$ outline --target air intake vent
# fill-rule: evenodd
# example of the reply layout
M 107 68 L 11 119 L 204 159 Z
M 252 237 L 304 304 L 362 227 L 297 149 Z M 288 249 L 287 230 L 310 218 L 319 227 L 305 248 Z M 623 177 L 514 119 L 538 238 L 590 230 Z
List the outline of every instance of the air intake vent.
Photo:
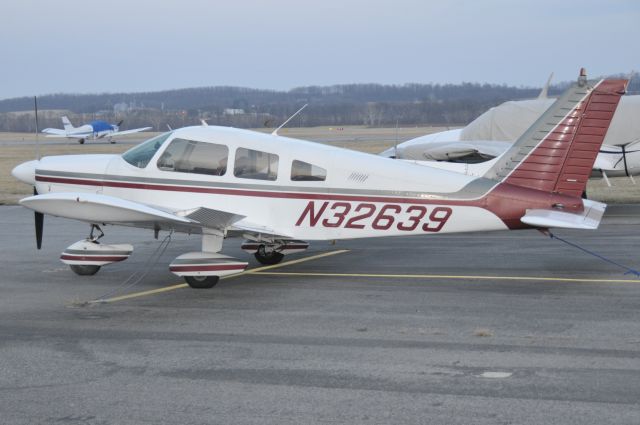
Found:
M 358 182 L 363 182 L 367 180 L 369 176 L 368 174 L 353 172 L 348 178 L 348 180 Z

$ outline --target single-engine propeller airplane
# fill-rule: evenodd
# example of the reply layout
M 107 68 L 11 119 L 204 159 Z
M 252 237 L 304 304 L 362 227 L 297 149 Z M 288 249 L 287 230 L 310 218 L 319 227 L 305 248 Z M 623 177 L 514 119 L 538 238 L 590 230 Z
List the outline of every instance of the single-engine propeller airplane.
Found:
M 628 81 L 615 79 L 588 81 L 583 71 L 578 79 L 493 166 L 485 176 L 479 178 L 315 143 L 257 132 L 212 126 L 186 127 L 157 136 L 119 155 L 54 156 L 26 162 L 13 169 L 13 176 L 34 186 L 34 195 L 21 200 L 20 204 L 35 211 L 37 246 L 42 242 L 43 214 L 80 220 L 91 224 L 90 236 L 64 249 L 60 259 L 79 274 L 94 274 L 104 265 L 125 259 L 132 253 L 132 245 L 102 245 L 94 234 L 99 225 L 109 224 L 150 228 L 157 234 L 163 230 L 202 234 L 201 251 L 181 254 L 168 266 L 194 289 L 215 286 L 220 276 L 242 272 L 249 263 L 220 254 L 225 236 L 239 235 L 248 240 L 242 246 L 262 263 L 277 264 L 286 254 L 307 249 L 308 241 L 516 229 L 544 229 L 558 227 L 577 229 L 596 229 L 607 205 L 581 197 L 599 149 Z
M 78 127 L 74 127 L 66 116 L 62 116 L 62 120 L 64 129 L 47 128 L 41 131 L 49 137 L 76 139 L 81 145 L 87 140 L 94 140 L 106 138 L 112 143 L 115 143 L 113 137 L 145 131 L 151 129 L 151 127 L 147 127 L 120 131 L 119 128 L 123 122 L 122 120 L 116 124 L 110 124 L 101 120 L 96 120 Z

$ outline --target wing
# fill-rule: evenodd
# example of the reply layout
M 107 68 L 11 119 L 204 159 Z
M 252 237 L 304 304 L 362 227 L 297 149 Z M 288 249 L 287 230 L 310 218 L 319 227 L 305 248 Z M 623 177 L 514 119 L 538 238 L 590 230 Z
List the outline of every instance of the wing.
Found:
M 188 210 L 170 211 L 162 208 L 111 196 L 91 193 L 51 193 L 32 196 L 21 200 L 20 204 L 28 208 L 44 214 L 73 219 L 96 224 L 102 223 L 137 227 L 199 233 L 203 228 L 214 229 L 223 231 L 244 218 L 244 216 L 225 211 L 217 210 L 201 207 Z
M 282 231 L 266 225 L 260 224 L 243 219 L 233 224 L 230 229 L 232 232 L 236 232 L 242 235 L 248 233 L 254 235 L 267 236 L 276 238 L 293 239 L 293 236 L 287 233 Z
M 475 162 L 488 160 L 500 155 L 508 149 L 512 144 L 508 142 L 492 141 L 463 141 L 435 142 L 431 142 L 422 144 L 417 143 L 407 146 L 400 150 L 398 156 L 403 159 L 438 161 Z
M 121 131 L 114 132 L 109 134 L 109 137 L 130 134 L 149 130 L 153 127 L 145 127 L 143 128 L 133 129 L 129 130 Z

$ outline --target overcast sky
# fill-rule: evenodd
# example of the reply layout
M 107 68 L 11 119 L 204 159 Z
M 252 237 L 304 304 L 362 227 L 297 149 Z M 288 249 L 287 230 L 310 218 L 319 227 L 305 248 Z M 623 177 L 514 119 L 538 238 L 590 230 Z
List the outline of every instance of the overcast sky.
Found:
M 0 6 L 0 98 L 57 93 L 81 93 L 151 91 L 186 87 L 228 85 L 286 90 L 298 86 L 349 83 L 456 83 L 464 81 L 541 86 L 553 70 L 556 81 L 572 80 L 583 65 L 592 76 L 640 69 L 640 0 L 475 0 L 394 0 L 379 2 L 372 0 L 252 0 L 109 0 L 4 0 Z

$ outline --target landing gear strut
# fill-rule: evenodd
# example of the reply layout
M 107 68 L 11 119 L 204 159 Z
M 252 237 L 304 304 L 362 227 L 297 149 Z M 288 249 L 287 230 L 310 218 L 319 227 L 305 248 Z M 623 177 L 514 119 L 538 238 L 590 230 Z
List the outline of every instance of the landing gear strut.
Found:
M 98 243 L 98 240 L 103 237 L 104 237 L 104 233 L 98 224 L 91 224 L 91 228 L 90 233 L 88 240 L 92 242 Z M 94 230 L 96 230 L 100 233 L 98 236 L 94 236 Z

